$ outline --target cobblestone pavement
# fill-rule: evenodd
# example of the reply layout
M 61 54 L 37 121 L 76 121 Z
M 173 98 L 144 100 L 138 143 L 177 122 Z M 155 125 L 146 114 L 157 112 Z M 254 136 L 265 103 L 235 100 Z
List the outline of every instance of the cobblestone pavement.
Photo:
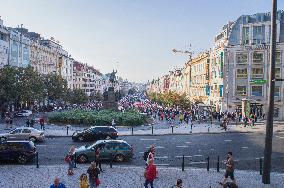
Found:
M 34 166 L 1 166 L 0 169 L 1 176 L 0 181 L 0 187 L 7 188 L 44 188 L 48 187 L 52 184 L 54 177 L 58 177 L 68 188 L 75 188 L 79 187 L 79 177 L 82 173 L 86 173 L 88 167 L 86 164 L 75 169 L 75 174 L 72 176 L 67 176 L 67 165 L 57 165 L 55 166 L 41 166 L 38 169 Z M 158 179 L 155 180 L 155 188 L 168 188 L 174 185 L 177 179 L 180 178 L 183 180 L 183 188 L 220 188 L 217 182 L 223 179 L 224 170 L 220 172 L 212 171 L 207 172 L 205 169 L 185 169 L 184 173 L 180 169 L 174 168 L 158 167 Z M 142 167 L 130 167 L 132 166 L 125 167 L 113 166 L 113 169 L 107 168 L 100 176 L 101 183 L 100 188 L 142 188 L 144 180 L 143 174 L 144 168 Z M 284 184 L 284 174 L 280 174 L 272 173 L 271 178 L 271 185 L 265 187 L 261 182 L 261 177 L 257 172 L 247 171 L 235 171 L 235 177 L 240 188 L 262 188 L 266 187 L 277 188 L 283 188 Z

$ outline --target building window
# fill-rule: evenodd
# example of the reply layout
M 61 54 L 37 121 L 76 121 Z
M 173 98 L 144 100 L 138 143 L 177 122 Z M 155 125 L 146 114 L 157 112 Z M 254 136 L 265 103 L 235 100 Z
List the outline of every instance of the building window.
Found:
M 254 79 L 263 79 L 263 68 L 252 68 L 252 74 L 251 78 Z
M 281 79 L 281 69 L 279 68 L 275 68 L 275 78 L 279 79 L 280 77 Z
M 274 108 L 274 113 L 273 117 L 279 117 L 279 108 Z
M 275 90 L 274 95 L 276 97 L 280 97 L 280 86 L 275 86 Z
M 281 62 L 281 52 L 277 51 L 276 54 L 276 59 L 275 59 L 277 64 L 280 64 Z
M 261 52 L 254 52 L 253 55 L 253 63 L 258 64 L 262 64 L 264 59 L 263 57 L 263 53 Z
M 265 36 L 264 27 L 266 26 L 254 26 L 253 29 L 253 44 L 260 44 L 264 43 Z
M 236 95 L 247 95 L 246 86 L 237 86 L 236 89 Z
M 248 54 L 246 53 L 236 53 L 236 63 L 239 64 L 247 64 L 248 60 Z
M 249 44 L 249 27 L 243 27 L 242 30 L 242 43 L 245 44 Z
M 236 77 L 239 78 L 247 78 L 247 68 L 243 68 L 245 69 L 237 69 L 237 72 Z
M 263 91 L 261 90 L 263 90 L 262 87 L 263 86 L 251 86 L 251 96 L 258 96 L 258 97 L 262 96 Z

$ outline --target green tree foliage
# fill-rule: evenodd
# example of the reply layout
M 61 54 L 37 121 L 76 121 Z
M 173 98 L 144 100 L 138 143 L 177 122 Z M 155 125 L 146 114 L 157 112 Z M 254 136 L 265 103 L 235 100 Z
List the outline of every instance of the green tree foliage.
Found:
M 68 91 L 67 97 L 66 98 L 69 103 L 74 104 L 80 104 L 84 103 L 88 101 L 88 97 L 86 93 L 79 89 L 76 89 L 72 91 Z
M 160 93 L 149 93 L 148 96 L 151 100 L 158 103 L 162 105 L 168 106 L 169 107 L 178 106 L 182 109 L 189 109 L 191 106 L 191 104 L 189 100 L 186 96 L 185 94 L 177 94 L 179 93 L 168 91 L 170 92 Z
M 41 75 L 36 72 L 32 67 L 21 68 L 17 68 L 9 66 L 5 66 L 4 68 L 0 69 L 0 106 L 3 111 L 3 106 L 9 104 L 15 104 L 16 106 L 26 104 L 30 105 L 36 101 L 38 102 L 43 101 L 46 99 L 53 100 L 62 99 L 66 95 L 67 89 L 67 82 L 61 77 L 54 74 L 46 75 Z
M 68 90 L 67 87 L 67 81 L 62 78 L 61 76 L 54 74 L 48 74 L 45 78 L 44 82 L 46 93 L 48 99 L 53 101 L 55 100 L 62 99 L 62 97 L 66 95 Z

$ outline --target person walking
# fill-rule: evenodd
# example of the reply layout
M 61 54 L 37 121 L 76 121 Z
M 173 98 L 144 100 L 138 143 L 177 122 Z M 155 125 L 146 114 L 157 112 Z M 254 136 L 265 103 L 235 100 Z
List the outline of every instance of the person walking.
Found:
M 155 188 L 154 187 L 153 183 L 154 181 L 157 177 L 158 172 L 157 171 L 155 164 L 154 166 L 154 161 L 152 158 L 150 161 L 149 159 L 149 164 L 146 168 L 145 173 L 145 182 L 144 184 L 145 188 L 148 188 L 148 184 L 150 184 L 151 188 Z
M 236 184 L 236 181 L 234 175 L 234 163 L 233 156 L 232 152 L 228 152 L 227 155 L 227 161 L 225 162 L 226 166 L 226 171 L 224 176 L 224 180 L 223 180 L 222 184 L 226 184 L 227 178 L 230 177 L 230 179 L 234 182 L 232 183 Z
M 66 186 L 62 183 L 60 183 L 58 178 L 56 177 L 54 180 L 54 184 L 51 185 L 50 188 L 66 188 Z
M 73 175 L 74 174 L 74 170 L 73 172 L 75 157 L 74 159 L 75 146 L 72 146 L 69 151 L 66 157 L 66 159 L 67 157 L 66 162 L 68 162 L 69 167 L 68 168 L 68 173 L 66 174 L 70 175 Z
M 89 184 L 87 175 L 84 173 L 80 176 L 80 182 L 79 187 L 82 188 L 89 188 Z
M 155 148 L 154 145 L 151 145 L 149 151 L 149 153 L 147 159 L 146 165 L 148 166 L 151 159 L 152 160 L 154 161 Z
M 44 119 L 44 117 L 41 117 L 39 121 L 41 128 L 41 129 L 45 130 Z
M 182 183 L 183 183 L 181 179 L 178 179 L 176 185 L 175 185 L 170 188 L 182 188 Z
M 95 157 L 96 167 L 100 166 L 99 167 L 100 172 L 104 172 L 103 171 L 101 167 L 101 162 L 100 158 L 101 150 L 103 148 L 97 148 L 95 152 Z
M 94 162 L 92 162 L 90 167 L 88 168 L 87 172 L 89 175 L 89 188 L 97 188 L 99 186 L 100 182 L 98 175 L 100 174 L 100 172 L 98 168 L 96 167 L 96 163 Z

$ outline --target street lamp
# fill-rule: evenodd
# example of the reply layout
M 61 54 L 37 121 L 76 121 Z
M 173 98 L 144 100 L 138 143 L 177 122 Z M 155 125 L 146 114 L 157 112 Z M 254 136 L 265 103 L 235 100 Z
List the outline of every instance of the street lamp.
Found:
M 275 79 L 275 70 L 276 48 L 276 27 L 277 5 L 277 0 L 272 0 L 271 24 L 271 36 L 270 47 L 270 67 L 269 74 L 270 72 L 269 82 L 269 86 L 268 105 L 268 109 L 266 125 L 265 150 L 264 148 L 264 164 L 263 169 L 262 182 L 265 184 L 270 184 L 271 161 L 272 146 L 273 126 L 274 104 Z

